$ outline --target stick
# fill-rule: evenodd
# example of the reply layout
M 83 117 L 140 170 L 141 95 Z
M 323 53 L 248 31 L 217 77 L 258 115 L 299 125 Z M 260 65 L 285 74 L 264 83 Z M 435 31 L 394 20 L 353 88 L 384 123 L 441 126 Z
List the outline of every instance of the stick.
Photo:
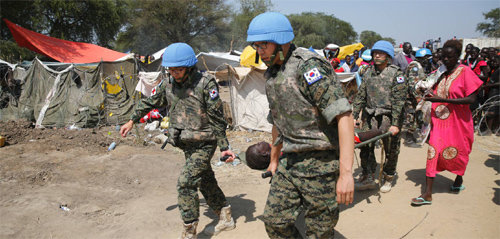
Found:
M 385 138 L 391 135 L 391 132 L 387 132 L 383 134 L 372 138 L 372 139 L 366 141 L 355 145 L 355 148 L 359 148 L 376 141 L 380 139 Z
M 381 154 L 381 158 L 379 174 L 379 188 L 382 184 L 383 172 L 385 157 L 384 147 L 385 147 L 384 143 L 382 141 Z M 389 131 L 388 133 L 390 133 Z
M 399 238 L 401 239 L 405 237 L 412 231 L 417 227 L 425 220 L 429 213 L 430 212 L 426 212 L 426 214 L 422 220 L 410 230 L 405 234 L 401 237 Z
M 357 163 L 358 169 L 360 166 L 357 155 L 355 152 L 354 155 Z
M 167 144 L 168 142 L 168 137 L 162 145 L 161 148 L 163 150 Z

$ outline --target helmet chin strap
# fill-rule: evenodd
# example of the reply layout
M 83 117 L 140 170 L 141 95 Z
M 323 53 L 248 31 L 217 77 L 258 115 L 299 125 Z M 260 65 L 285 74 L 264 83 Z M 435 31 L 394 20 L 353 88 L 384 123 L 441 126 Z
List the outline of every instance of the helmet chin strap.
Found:
M 380 60 L 375 59 L 373 60 L 375 64 L 381 64 L 388 63 L 388 59 L 386 57 L 386 59 L 382 61 Z
M 195 68 L 191 67 L 188 67 L 185 72 L 184 76 L 180 79 L 179 80 L 175 79 L 175 81 L 179 82 L 177 83 L 182 83 L 186 81 L 186 80 L 189 76 L 193 70 Z
M 284 60 L 284 56 L 283 52 L 282 47 L 281 45 L 278 45 L 271 56 L 269 61 L 262 61 L 268 66 L 274 65 L 273 64 L 275 59 L 278 54 L 280 61 L 282 61 Z M 256 57 L 257 57 L 259 56 L 256 53 Z M 257 58 L 256 59 L 257 62 Z

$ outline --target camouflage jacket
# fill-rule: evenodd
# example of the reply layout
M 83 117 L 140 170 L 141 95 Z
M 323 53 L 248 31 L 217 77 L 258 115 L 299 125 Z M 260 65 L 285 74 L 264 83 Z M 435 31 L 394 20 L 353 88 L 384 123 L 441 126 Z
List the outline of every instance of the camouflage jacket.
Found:
M 415 90 L 415 87 L 416 83 L 422 80 L 425 80 L 427 76 L 426 75 L 422 66 L 418 61 L 412 61 L 408 66 L 405 72 L 405 76 L 407 80 L 408 84 L 408 88 L 409 96 L 418 97 L 419 97 Z
M 382 72 L 378 72 L 374 66 L 369 67 L 363 77 L 363 81 L 361 84 L 353 104 L 353 115 L 355 119 L 359 119 L 359 114 L 361 110 L 370 115 L 387 115 L 391 117 L 391 124 L 395 126 L 401 126 L 404 111 L 404 107 L 408 94 L 408 85 L 402 71 L 396 65 L 388 65 Z
M 174 81 L 173 77 L 169 76 L 158 85 L 156 89 L 157 93 L 149 98 L 144 98 L 136 105 L 134 114 L 130 117 L 135 123 L 139 122 L 140 118 L 154 108 L 168 107 L 170 119 L 169 136 L 185 144 L 192 142 L 217 140 L 217 143 L 221 150 L 227 150 L 229 146 L 225 131 L 227 123 L 224 118 L 222 101 L 219 95 L 219 88 L 213 76 L 207 73 L 202 73 L 194 70 L 184 82 L 180 84 Z M 174 105 L 172 111 L 169 110 Z
M 341 86 L 328 62 L 316 54 L 304 49 L 297 49 L 292 45 L 285 61 L 281 66 L 272 66 L 267 70 L 266 93 L 270 107 L 270 122 L 277 127 L 279 134 L 278 140 L 275 144 L 283 143 L 282 151 L 286 153 L 293 152 L 303 152 L 317 150 L 338 150 L 338 134 L 336 116 L 345 112 L 351 111 L 351 107 L 342 90 Z

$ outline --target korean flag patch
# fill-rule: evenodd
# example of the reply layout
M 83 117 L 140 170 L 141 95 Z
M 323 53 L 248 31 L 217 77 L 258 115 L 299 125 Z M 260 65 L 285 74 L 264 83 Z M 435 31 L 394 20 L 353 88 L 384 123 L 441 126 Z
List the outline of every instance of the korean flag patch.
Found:
M 211 90 L 210 89 L 209 93 L 212 100 L 217 98 L 219 94 L 218 93 L 217 89 L 215 88 Z
M 323 76 L 322 76 L 317 68 L 314 68 L 308 71 L 309 72 L 304 73 L 304 76 L 309 86 L 310 85 L 314 83 L 323 78 Z
M 400 76 L 401 77 L 397 77 L 397 83 L 404 83 L 405 81 L 404 77 Z

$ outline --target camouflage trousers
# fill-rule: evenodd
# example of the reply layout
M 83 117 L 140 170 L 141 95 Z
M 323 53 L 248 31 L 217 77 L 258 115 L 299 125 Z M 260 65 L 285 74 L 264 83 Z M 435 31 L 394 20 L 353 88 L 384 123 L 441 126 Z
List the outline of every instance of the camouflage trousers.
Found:
M 408 99 L 405 104 L 405 116 L 403 124 L 403 127 L 409 130 L 414 130 L 415 128 L 416 114 L 415 116 L 416 110 L 416 100 L 412 99 Z
M 183 148 L 186 161 L 183 167 L 177 183 L 178 199 L 178 203 L 182 220 L 185 222 L 189 222 L 199 218 L 199 202 L 198 189 L 200 190 L 208 205 L 212 210 L 217 211 L 226 205 L 226 198 L 222 191 L 218 185 L 213 171 L 211 167 L 210 161 L 215 151 L 217 146 L 215 141 L 192 144 Z
M 383 170 L 386 174 L 390 175 L 394 175 L 396 172 L 396 168 L 400 149 L 401 133 L 394 136 L 390 136 L 386 138 L 382 139 L 385 155 L 385 161 L 383 166 Z M 360 148 L 360 152 L 361 164 L 363 171 L 364 175 L 375 173 L 377 165 L 374 149 L 376 144 L 372 143 Z M 383 132 L 387 132 L 391 124 L 391 120 L 389 116 L 385 115 L 381 115 L 377 116 L 367 115 L 363 120 L 363 131 L 375 129 L 379 129 Z
M 421 128 L 423 124 L 423 120 L 422 111 L 418 110 L 419 111 L 416 110 L 417 102 L 414 98 L 413 100 L 407 100 L 407 102 L 405 105 L 406 109 L 405 110 L 405 117 L 404 121 L 403 126 L 407 131 L 408 133 L 408 137 L 409 137 L 415 140 L 415 136 L 414 135 L 419 133 L 419 129 Z
M 300 213 L 304 211 L 307 238 L 333 238 L 334 232 L 334 228 L 337 223 L 339 216 L 339 212 L 338 205 L 336 201 L 336 184 L 338 177 L 338 171 L 312 177 L 298 177 L 293 175 L 287 170 L 280 167 L 278 172 L 273 176 L 270 190 L 264 212 L 263 219 L 267 233 L 270 238 L 301 238 L 299 231 L 295 226 L 295 221 Z

